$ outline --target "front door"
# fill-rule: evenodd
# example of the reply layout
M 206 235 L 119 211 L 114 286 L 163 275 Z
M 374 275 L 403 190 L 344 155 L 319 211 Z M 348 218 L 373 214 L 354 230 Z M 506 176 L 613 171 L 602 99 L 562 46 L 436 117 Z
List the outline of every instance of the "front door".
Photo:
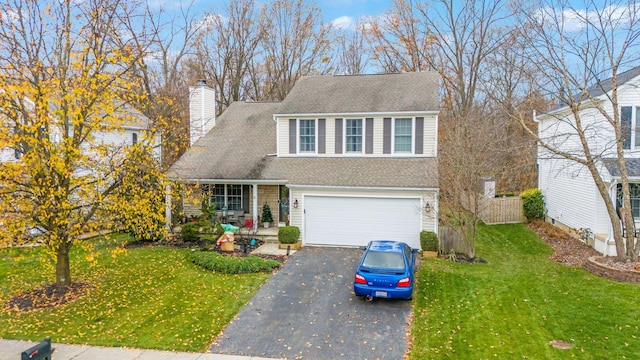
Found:
M 288 218 L 289 214 L 289 190 L 287 186 L 283 185 L 279 185 L 279 197 L 278 202 L 279 204 L 278 219 L 280 223 L 286 223 L 286 219 Z

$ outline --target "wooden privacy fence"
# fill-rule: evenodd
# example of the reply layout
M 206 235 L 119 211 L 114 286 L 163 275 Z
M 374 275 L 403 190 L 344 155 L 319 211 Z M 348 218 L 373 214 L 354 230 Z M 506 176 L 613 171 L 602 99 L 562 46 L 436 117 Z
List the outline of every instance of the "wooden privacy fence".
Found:
M 452 226 L 440 226 L 438 230 L 439 244 L 439 253 L 443 254 L 447 254 L 452 251 L 460 253 L 468 253 L 469 248 L 469 244 L 467 243 L 465 233 L 464 235 L 465 228 L 460 226 L 450 227 Z
M 522 200 L 519 196 L 507 197 L 500 197 L 488 198 L 476 193 L 477 198 L 478 216 L 485 224 L 496 224 L 519 223 L 527 222 L 525 216 L 524 218 Z M 475 205 L 473 198 L 464 194 L 462 197 L 463 206 L 470 211 L 474 211 Z

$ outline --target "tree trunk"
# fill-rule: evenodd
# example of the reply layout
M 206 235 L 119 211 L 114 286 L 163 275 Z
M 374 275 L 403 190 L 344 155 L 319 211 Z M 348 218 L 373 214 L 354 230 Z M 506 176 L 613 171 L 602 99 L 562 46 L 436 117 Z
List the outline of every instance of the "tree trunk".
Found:
M 66 241 L 60 247 L 57 252 L 56 261 L 56 285 L 59 287 L 65 287 L 71 284 L 70 266 L 69 255 L 69 251 L 70 247 Z

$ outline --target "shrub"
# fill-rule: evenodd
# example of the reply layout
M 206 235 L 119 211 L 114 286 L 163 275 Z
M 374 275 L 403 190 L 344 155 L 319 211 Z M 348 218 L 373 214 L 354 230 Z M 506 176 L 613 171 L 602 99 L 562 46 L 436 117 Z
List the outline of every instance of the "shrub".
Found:
M 183 241 L 188 242 L 196 241 L 198 238 L 198 227 L 197 223 L 193 222 L 189 222 L 189 223 L 184 224 L 181 229 L 181 237 Z
M 279 228 L 278 233 L 278 239 L 280 243 L 285 244 L 294 244 L 298 241 L 300 234 L 300 229 L 296 226 L 285 226 Z
M 264 259 L 256 256 L 238 257 L 222 255 L 216 252 L 206 251 L 193 251 L 189 253 L 190 261 L 195 264 L 204 268 L 217 272 L 227 274 L 233 274 L 250 273 L 270 271 L 281 266 L 279 262 L 274 260 Z
M 438 247 L 439 243 L 438 237 L 436 233 L 429 231 L 421 231 L 420 236 L 420 240 L 421 246 L 423 251 L 438 251 Z
M 191 242 L 196 241 L 200 239 L 207 241 L 215 240 L 215 237 L 222 234 L 224 231 L 222 227 L 218 224 L 216 224 L 208 220 L 199 220 L 201 221 L 187 223 L 182 226 L 181 233 L 182 240 L 186 242 Z
M 538 219 L 542 219 L 544 214 L 544 203 L 542 194 L 540 190 L 536 188 L 531 188 L 533 189 L 528 189 L 519 194 L 523 201 L 523 209 L 525 217 L 529 220 Z

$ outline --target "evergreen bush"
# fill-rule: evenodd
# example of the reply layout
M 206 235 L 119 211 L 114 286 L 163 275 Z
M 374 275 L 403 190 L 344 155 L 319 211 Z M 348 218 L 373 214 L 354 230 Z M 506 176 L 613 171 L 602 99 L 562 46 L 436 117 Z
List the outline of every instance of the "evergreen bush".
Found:
M 278 239 L 281 244 L 295 244 L 298 240 L 300 236 L 300 229 L 296 226 L 285 226 L 279 228 L 278 233 Z
M 436 233 L 429 231 L 421 231 L 420 236 L 420 240 L 421 246 L 423 251 L 433 251 L 437 252 L 439 243 L 438 237 Z
M 267 202 L 263 205 L 262 212 L 262 218 L 261 218 L 263 223 L 266 222 L 272 223 L 273 221 L 273 216 L 270 208 Z
M 523 201 L 523 210 L 525 217 L 529 220 L 538 219 L 542 219 L 544 215 L 544 203 L 543 196 L 540 190 L 536 188 L 531 188 L 533 189 L 528 189 L 519 194 Z

